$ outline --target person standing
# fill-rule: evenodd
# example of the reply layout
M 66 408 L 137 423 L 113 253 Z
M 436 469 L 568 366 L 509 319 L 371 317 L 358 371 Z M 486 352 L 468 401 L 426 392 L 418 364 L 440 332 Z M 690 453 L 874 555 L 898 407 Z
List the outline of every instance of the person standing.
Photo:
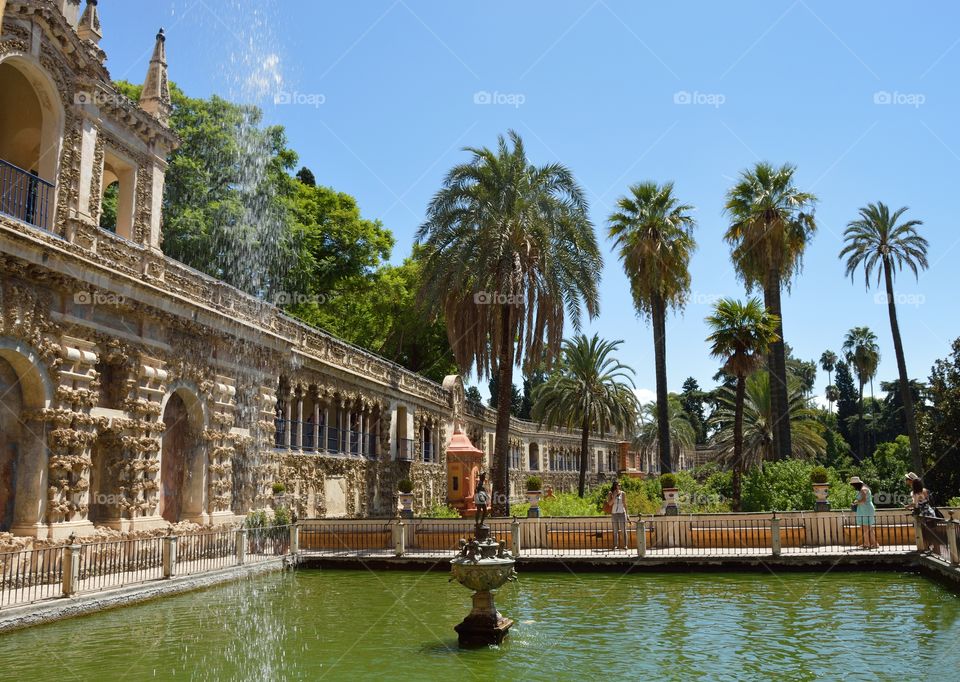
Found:
M 857 492 L 857 497 L 854 504 L 856 512 L 856 526 L 861 528 L 862 542 L 859 549 L 878 549 L 879 545 L 877 541 L 875 530 L 876 512 L 872 497 L 872 490 L 857 476 L 852 476 L 849 483 Z
M 933 554 L 939 554 L 942 546 L 946 546 L 946 539 L 941 531 L 941 522 L 942 516 L 932 504 L 931 493 L 924 485 L 923 480 L 912 471 L 905 475 L 905 483 L 910 487 L 911 495 L 911 503 L 905 508 L 912 509 L 914 514 L 919 518 L 924 547 Z
M 611 516 L 613 525 L 614 545 L 613 550 L 621 548 L 620 543 L 622 534 L 622 548 L 627 550 L 626 511 L 626 504 L 625 493 L 620 487 L 619 481 L 614 480 L 611 490 L 607 497 L 607 504 L 611 511 Z

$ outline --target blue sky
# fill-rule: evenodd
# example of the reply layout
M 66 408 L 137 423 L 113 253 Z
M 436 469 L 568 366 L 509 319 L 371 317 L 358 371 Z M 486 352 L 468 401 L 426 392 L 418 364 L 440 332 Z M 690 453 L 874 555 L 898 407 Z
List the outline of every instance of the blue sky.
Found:
M 899 276 L 900 318 L 910 375 L 925 379 L 934 360 L 946 355 L 957 334 L 955 292 L 960 244 L 953 201 L 960 161 L 957 74 L 960 63 L 960 7 L 949 3 L 815 2 L 646 3 L 617 1 L 448 3 L 392 0 L 343 3 L 300 0 L 154 0 L 150 3 L 106 1 L 99 5 L 112 77 L 142 81 L 157 27 L 166 27 L 170 77 L 194 97 L 218 94 L 263 105 L 268 120 L 286 126 L 290 144 L 323 183 L 357 196 L 364 215 L 381 220 L 396 236 L 395 262 L 407 256 L 426 205 L 448 167 L 464 159 L 463 145 L 490 145 L 509 127 L 522 133 L 534 163 L 560 161 L 571 167 L 587 192 L 605 257 L 600 314 L 584 331 L 624 340 L 621 358 L 635 368 L 643 396 L 654 386 L 652 332 L 633 314 L 626 279 L 605 237 L 606 218 L 628 185 L 641 180 L 674 181 L 680 198 L 696 206 L 698 250 L 692 261 L 693 294 L 685 312 L 668 321 L 668 386 L 677 391 L 688 375 L 708 387 L 718 364 L 708 356 L 703 319 L 718 296 L 744 296 L 721 238 L 727 222 L 722 213 L 724 194 L 740 170 L 759 160 L 796 163 L 798 185 L 819 195 L 819 231 L 806 255 L 804 270 L 783 300 L 785 337 L 801 358 L 816 359 L 827 347 L 839 352 L 845 330 L 866 324 L 879 335 L 882 357 L 878 378 L 894 379 L 896 368 L 886 309 L 859 280 L 852 285 L 837 258 L 844 226 L 866 202 L 881 200 L 895 207 L 908 204 L 931 244 L 931 267 L 916 283 L 911 275 Z

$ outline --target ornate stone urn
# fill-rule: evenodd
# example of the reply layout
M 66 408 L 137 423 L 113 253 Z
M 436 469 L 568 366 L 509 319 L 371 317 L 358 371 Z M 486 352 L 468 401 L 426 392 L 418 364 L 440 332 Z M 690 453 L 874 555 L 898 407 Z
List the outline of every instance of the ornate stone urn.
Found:
M 507 582 L 515 579 L 515 560 L 502 542 L 498 542 L 491 538 L 489 527 L 478 524 L 475 529 L 475 538 L 469 541 L 461 539 L 459 553 L 451 562 L 451 573 L 458 582 L 473 591 L 473 608 L 463 621 L 455 627 L 461 647 L 473 647 L 500 644 L 507 635 L 513 621 L 502 616 L 495 606 L 494 592 Z

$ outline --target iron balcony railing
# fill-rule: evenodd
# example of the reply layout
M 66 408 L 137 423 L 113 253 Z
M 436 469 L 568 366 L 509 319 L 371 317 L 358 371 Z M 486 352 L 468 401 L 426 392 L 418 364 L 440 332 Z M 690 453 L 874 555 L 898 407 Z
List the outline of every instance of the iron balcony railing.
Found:
M 29 172 L 6 161 L 0 159 L 0 212 L 32 225 L 46 229 L 53 196 L 53 184 L 42 179 L 34 172 Z
M 398 445 L 397 458 L 401 461 L 413 461 L 414 457 L 414 441 L 411 439 L 398 439 Z

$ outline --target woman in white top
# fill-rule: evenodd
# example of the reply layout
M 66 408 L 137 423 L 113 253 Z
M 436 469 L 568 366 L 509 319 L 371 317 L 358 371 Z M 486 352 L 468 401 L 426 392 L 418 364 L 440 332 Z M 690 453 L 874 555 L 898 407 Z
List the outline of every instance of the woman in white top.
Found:
M 622 548 L 627 550 L 626 511 L 626 504 L 625 493 L 620 487 L 619 482 L 615 480 L 612 485 L 612 488 L 607 497 L 607 504 L 611 511 L 613 525 L 614 545 L 613 549 L 617 549 L 621 548 L 621 534 L 622 536 Z

